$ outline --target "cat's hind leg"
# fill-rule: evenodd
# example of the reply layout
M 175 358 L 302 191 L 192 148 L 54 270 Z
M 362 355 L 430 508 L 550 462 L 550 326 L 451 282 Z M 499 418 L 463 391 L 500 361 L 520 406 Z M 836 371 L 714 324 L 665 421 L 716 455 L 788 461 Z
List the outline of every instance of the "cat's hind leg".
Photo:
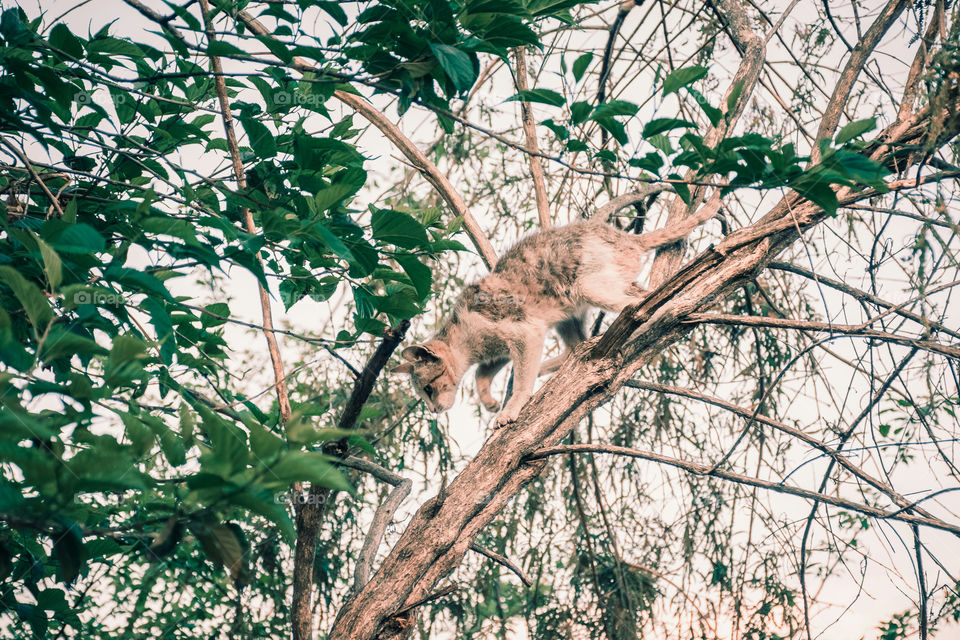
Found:
M 480 363 L 477 368 L 475 377 L 478 396 L 480 401 L 487 410 L 494 412 L 500 408 L 500 403 L 495 400 L 491 393 L 491 384 L 493 379 L 500 370 L 509 362 L 509 358 L 501 358 L 492 361 Z
M 574 347 L 586 339 L 586 313 L 581 313 L 560 322 L 554 325 L 564 345 L 564 351 L 560 354 L 543 362 L 540 367 L 539 374 L 541 376 L 556 370 L 569 356 Z

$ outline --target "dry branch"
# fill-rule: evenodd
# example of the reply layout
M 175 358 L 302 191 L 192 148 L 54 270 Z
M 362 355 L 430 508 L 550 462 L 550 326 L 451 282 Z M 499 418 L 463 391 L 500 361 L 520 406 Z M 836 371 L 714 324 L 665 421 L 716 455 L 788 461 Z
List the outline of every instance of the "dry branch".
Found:
M 816 502 L 821 502 L 879 519 L 891 519 L 938 529 L 960 536 L 960 525 L 950 523 L 938 518 L 911 515 L 906 513 L 901 509 L 891 511 L 824 493 L 787 485 L 730 471 L 714 468 L 710 465 L 676 458 L 638 449 L 611 445 L 591 444 L 575 444 L 542 448 L 532 453 L 529 459 L 541 459 L 554 455 L 574 453 L 606 453 L 642 459 L 678 468 L 696 475 L 714 477 L 783 494 L 792 495 Z
M 264 331 L 273 370 L 281 418 L 284 423 L 290 419 L 291 413 L 287 386 L 278 342 L 273 327 L 271 302 L 269 292 L 258 282 L 258 288 Z M 246 188 L 246 179 L 233 122 L 221 61 L 218 56 L 209 56 L 215 79 L 215 87 L 235 179 L 240 190 Z M 216 38 L 211 19 L 211 10 L 209 0 L 200 0 L 201 9 L 206 37 L 211 44 Z M 247 232 L 256 236 L 257 231 L 251 210 L 244 207 L 241 212 Z M 263 262 L 258 253 L 257 260 Z
M 520 102 L 522 123 L 525 136 L 531 173 L 534 185 L 536 203 L 540 224 L 543 229 L 549 228 L 552 224 L 548 197 L 546 190 L 543 168 L 541 162 L 539 149 L 531 104 L 523 98 Z M 527 68 L 523 47 L 517 47 L 514 52 L 516 63 L 515 81 L 518 91 L 523 92 L 528 91 Z

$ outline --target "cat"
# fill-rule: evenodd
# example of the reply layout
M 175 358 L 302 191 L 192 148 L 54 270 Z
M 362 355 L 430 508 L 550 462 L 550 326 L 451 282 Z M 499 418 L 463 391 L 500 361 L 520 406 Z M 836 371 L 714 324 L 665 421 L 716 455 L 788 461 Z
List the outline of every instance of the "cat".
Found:
M 585 314 L 591 307 L 616 312 L 643 299 L 645 291 L 635 280 L 650 250 L 682 240 L 698 225 L 717 214 L 720 199 L 714 198 L 695 214 L 674 226 L 639 235 L 623 232 L 596 218 L 536 232 L 520 240 L 500 258 L 490 275 L 466 287 L 431 340 L 405 348 L 401 354 L 405 362 L 392 371 L 410 375 L 415 391 L 431 411 L 441 414 L 453 405 L 459 384 L 469 367 L 477 363 L 476 386 L 481 404 L 492 412 L 500 407 L 489 391 L 494 376 L 511 360 L 514 364 L 513 394 L 495 417 L 495 429 L 515 421 L 523 405 L 531 397 L 537 376 L 557 370 L 575 346 L 585 339 Z M 562 354 L 540 364 L 546 332 L 553 325 L 566 347 Z

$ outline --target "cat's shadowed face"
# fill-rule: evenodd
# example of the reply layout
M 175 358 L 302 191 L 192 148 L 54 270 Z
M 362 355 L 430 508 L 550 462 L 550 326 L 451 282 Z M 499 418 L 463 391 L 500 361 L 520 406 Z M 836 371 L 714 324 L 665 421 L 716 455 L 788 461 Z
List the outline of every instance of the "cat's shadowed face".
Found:
M 453 373 L 452 367 L 448 366 L 449 358 L 449 348 L 444 342 L 432 341 L 424 344 L 414 345 L 403 350 L 402 357 L 407 361 L 395 368 L 392 372 L 409 374 L 415 391 L 432 412 L 441 413 L 451 408 L 455 401 L 459 380 Z

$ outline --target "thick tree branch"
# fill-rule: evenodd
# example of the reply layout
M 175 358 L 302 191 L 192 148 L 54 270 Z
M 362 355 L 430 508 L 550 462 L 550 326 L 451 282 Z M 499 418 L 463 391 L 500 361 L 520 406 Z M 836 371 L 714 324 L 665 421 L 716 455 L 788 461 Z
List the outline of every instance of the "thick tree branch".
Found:
M 769 260 L 796 241 L 800 233 L 828 217 L 821 209 L 791 193 L 754 225 L 731 233 L 715 249 L 706 251 L 650 292 L 642 303 L 624 310 L 602 337 L 584 342 L 521 411 L 518 422 L 495 432 L 466 467 L 445 490 L 422 506 L 369 583 L 341 609 L 329 636 L 333 639 L 370 640 L 399 611 L 430 593 L 436 583 L 456 567 L 478 533 L 521 488 L 540 473 L 545 462 L 528 458 L 534 451 L 559 445 L 581 419 L 610 397 L 642 368 L 691 329 L 683 321 L 691 314 L 705 310 L 742 283 L 756 277 Z M 937 147 L 955 135 L 960 124 L 951 118 L 929 143 Z M 882 131 L 883 138 L 899 143 L 900 137 L 915 135 L 911 127 Z M 838 199 L 845 204 L 869 195 L 846 188 L 838 190 Z M 909 515 L 919 523 L 941 526 L 940 522 Z M 885 164 L 890 156 L 881 154 L 878 160 Z M 888 513 L 878 510 L 878 517 L 889 517 Z M 925 133 L 916 136 L 923 145 Z

